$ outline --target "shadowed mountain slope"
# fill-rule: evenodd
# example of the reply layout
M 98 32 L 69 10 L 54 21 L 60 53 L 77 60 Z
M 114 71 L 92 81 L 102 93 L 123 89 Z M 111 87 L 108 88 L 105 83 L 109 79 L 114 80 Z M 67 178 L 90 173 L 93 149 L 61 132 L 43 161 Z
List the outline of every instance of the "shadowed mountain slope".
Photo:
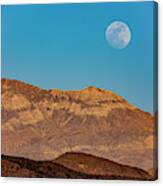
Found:
M 140 169 L 134 168 L 127 166 L 120 165 L 116 163 L 89 155 L 84 154 L 80 153 L 67 153 L 62 156 L 55 161 L 34 161 L 29 159 L 16 157 L 6 156 L 2 155 L 2 176 L 7 177 L 27 177 L 62 178 L 68 178 L 89 179 L 121 179 L 144 180 L 152 180 L 148 173 Z M 82 165 L 86 166 L 85 169 L 81 168 Z M 60 165 L 60 159 L 62 163 Z M 71 167 L 70 165 L 75 164 Z
M 57 158 L 54 162 L 55 162 L 71 169 L 79 172 L 83 172 L 90 175 L 95 175 L 119 178 L 128 179 L 152 179 L 152 177 L 146 172 L 142 170 L 137 168 L 124 165 L 116 163 L 107 159 L 105 159 L 87 154 L 81 153 L 71 152 L 67 152 L 69 153 L 66 153 Z
M 35 160 L 52 160 L 67 152 L 78 152 L 90 154 L 122 164 L 142 169 L 153 174 L 156 168 L 154 163 L 156 158 L 155 139 L 155 135 L 156 130 L 154 118 L 150 114 L 143 111 L 130 104 L 123 98 L 110 91 L 103 90 L 93 87 L 89 87 L 79 91 L 44 90 L 19 81 L 13 80 L 2 79 L 2 153 L 6 155 L 21 157 L 24 157 Z

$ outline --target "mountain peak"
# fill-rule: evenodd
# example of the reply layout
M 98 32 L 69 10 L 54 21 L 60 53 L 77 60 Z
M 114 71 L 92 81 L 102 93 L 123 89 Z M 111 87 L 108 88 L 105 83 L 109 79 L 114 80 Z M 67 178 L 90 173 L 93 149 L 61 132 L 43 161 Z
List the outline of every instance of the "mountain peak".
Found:
M 2 86 L 2 90 L 12 89 L 13 90 L 18 90 L 18 91 L 23 90 L 27 90 L 42 91 L 40 90 L 47 91 L 45 90 L 44 90 L 36 86 L 32 85 L 28 83 L 26 83 L 22 81 L 11 79 L 2 78 L 1 80 Z
M 112 94 L 116 95 L 116 94 L 109 90 L 104 90 L 106 89 L 98 88 L 93 86 L 89 86 L 81 90 L 84 94 L 84 92 L 87 93 L 94 93 L 107 94 Z
M 86 96 L 90 98 L 91 100 L 95 98 L 97 99 L 97 98 L 113 100 L 126 101 L 120 96 L 119 96 L 115 93 L 111 91 L 99 88 L 93 86 L 89 86 L 85 88 L 80 90 L 67 90 L 53 89 L 49 91 L 53 94 L 63 95 L 64 94 L 71 95 L 75 96 L 75 95 L 79 97 L 82 96 Z
M 89 86 L 85 88 L 82 90 L 95 91 L 102 91 L 102 89 L 92 86 Z

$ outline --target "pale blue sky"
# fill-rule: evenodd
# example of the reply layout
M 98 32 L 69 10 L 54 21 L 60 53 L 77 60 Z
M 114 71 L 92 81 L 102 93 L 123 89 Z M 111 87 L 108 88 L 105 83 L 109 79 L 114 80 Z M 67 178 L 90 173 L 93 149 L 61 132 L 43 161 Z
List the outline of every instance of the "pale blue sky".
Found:
M 134 2 L 130 3 L 109 3 L 87 4 L 30 5 L 26 5 L 2 6 L 2 77 L 20 80 L 47 89 L 57 88 L 64 89 L 81 89 L 88 86 L 94 86 L 106 89 L 111 90 L 122 96 L 131 103 L 146 111 L 153 112 L 153 67 L 154 63 L 153 58 L 153 2 Z M 132 38 L 130 43 L 125 49 L 119 50 L 112 48 L 107 42 L 105 36 L 105 31 L 108 25 L 116 20 L 123 21 L 129 25 L 132 33 Z

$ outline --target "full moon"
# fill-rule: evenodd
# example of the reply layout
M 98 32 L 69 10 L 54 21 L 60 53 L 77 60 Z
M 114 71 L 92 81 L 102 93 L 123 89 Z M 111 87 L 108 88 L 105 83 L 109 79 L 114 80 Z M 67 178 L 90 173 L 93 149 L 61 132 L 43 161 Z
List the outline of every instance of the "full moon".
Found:
M 129 43 L 131 39 L 131 32 L 127 24 L 123 22 L 119 21 L 114 21 L 116 22 L 112 22 L 107 28 L 105 32 L 105 35 L 108 42 L 111 46 L 117 49 L 122 49 L 126 47 Z

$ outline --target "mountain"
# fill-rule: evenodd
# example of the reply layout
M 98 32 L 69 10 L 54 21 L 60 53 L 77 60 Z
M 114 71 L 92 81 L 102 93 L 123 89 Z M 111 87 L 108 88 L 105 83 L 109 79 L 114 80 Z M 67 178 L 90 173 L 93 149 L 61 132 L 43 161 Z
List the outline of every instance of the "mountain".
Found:
M 24 177 L 59 178 L 68 178 L 89 179 L 120 179 L 143 180 L 151 180 L 151 176 L 146 172 L 140 169 L 132 167 L 121 165 L 114 162 L 97 157 L 81 153 L 68 153 L 64 154 L 56 160 L 50 161 L 36 161 L 25 158 L 15 157 L 8 156 L 2 155 L 2 177 Z
M 138 168 L 148 172 L 153 176 L 155 176 L 156 166 L 156 141 L 155 137 L 156 131 L 156 123 L 155 119 L 152 115 L 137 108 L 129 103 L 123 98 L 110 91 L 99 89 L 94 87 L 90 87 L 77 91 L 45 90 L 39 88 L 16 80 L 2 79 L 2 153 L 6 155 L 27 158 L 38 161 L 42 161 L 53 160 L 67 152 L 78 152 L 88 154 L 102 158 L 107 159 L 116 163 Z

